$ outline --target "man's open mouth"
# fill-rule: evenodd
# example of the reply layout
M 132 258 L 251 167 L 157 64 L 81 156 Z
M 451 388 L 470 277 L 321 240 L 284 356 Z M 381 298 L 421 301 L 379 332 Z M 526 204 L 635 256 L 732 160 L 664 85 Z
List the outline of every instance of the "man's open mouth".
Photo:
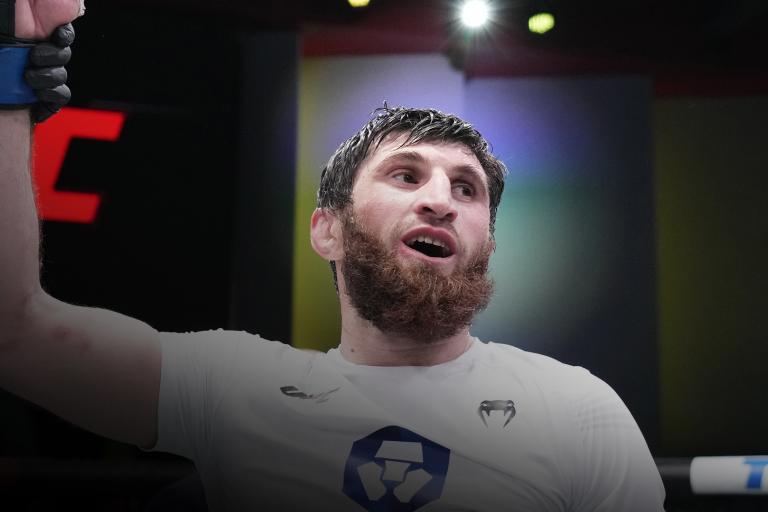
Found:
M 418 236 L 404 242 L 409 247 L 427 256 L 435 258 L 446 258 L 452 255 L 451 251 L 444 242 L 427 236 Z

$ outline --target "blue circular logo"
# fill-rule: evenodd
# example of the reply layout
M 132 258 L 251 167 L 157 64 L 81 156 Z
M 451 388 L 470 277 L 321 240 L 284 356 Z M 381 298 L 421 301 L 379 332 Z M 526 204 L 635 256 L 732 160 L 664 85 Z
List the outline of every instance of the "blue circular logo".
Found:
M 450 459 L 450 450 L 412 431 L 396 426 L 389 426 L 376 431 L 354 443 L 345 466 L 343 492 L 367 510 L 373 512 L 411 512 L 441 497 Z

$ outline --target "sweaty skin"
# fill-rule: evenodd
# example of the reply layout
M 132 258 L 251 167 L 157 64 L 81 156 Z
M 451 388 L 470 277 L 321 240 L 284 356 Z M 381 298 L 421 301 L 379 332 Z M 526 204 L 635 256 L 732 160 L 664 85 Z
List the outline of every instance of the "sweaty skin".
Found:
M 405 266 L 419 262 L 431 265 L 446 274 L 467 263 L 490 240 L 490 220 L 487 178 L 477 158 L 463 144 L 426 142 L 401 147 L 406 136 L 397 134 L 385 139 L 361 164 L 353 189 L 353 215 L 366 231 L 379 238 L 387 249 L 396 251 L 398 259 Z M 345 358 L 359 364 L 394 366 L 403 365 L 434 365 L 454 359 L 467 350 L 473 341 L 467 326 L 448 338 L 425 344 L 383 332 L 361 317 L 350 302 L 343 276 L 343 219 L 326 210 L 318 209 L 313 213 L 311 229 L 313 247 L 319 255 L 329 261 L 335 261 L 339 270 L 339 291 L 342 315 L 342 332 L 340 348 Z M 425 228 L 451 245 L 453 254 L 448 258 L 427 258 L 405 246 L 403 239 Z

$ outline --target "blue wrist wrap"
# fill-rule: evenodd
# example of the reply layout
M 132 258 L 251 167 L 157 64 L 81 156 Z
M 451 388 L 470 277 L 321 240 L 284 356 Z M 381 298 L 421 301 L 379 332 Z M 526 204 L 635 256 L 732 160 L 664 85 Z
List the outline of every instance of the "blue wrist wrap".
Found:
M 26 105 L 36 103 L 38 99 L 33 89 L 29 87 L 24 79 L 24 71 L 27 65 L 28 55 L 31 47 L 26 46 L 0 46 L 0 106 L 5 105 Z

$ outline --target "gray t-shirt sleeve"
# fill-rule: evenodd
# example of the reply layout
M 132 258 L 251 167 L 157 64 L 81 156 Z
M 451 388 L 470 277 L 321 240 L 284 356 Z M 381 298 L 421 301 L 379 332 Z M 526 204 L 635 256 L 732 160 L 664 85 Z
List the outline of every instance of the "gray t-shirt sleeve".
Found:
M 150 451 L 170 452 L 196 461 L 208 451 L 211 430 L 217 407 L 232 379 L 241 345 L 249 341 L 261 340 L 256 336 L 241 332 L 217 330 L 191 333 L 161 333 L 162 359 L 161 379 L 158 406 L 158 436 L 156 444 Z

